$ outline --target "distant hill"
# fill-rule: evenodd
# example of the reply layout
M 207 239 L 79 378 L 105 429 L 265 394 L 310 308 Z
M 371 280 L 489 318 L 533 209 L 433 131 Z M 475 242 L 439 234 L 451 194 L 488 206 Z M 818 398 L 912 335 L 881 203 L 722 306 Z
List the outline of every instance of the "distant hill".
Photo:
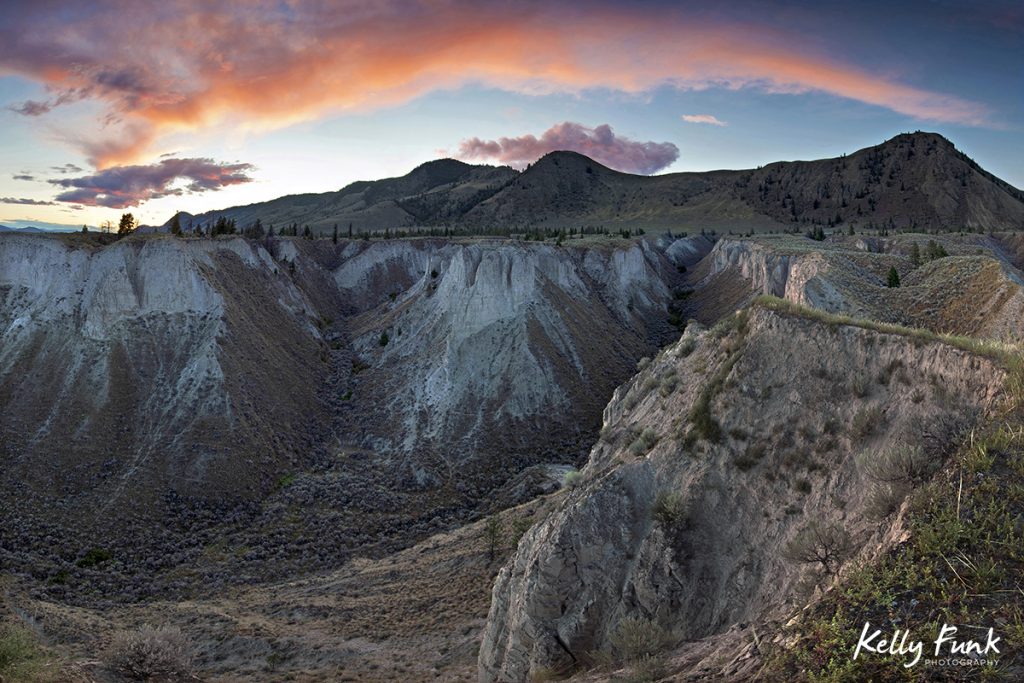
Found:
M 29 227 L 17 228 L 6 226 L 0 225 L 0 232 L 8 232 L 31 233 L 38 233 L 45 232 L 47 231 L 34 227 Z
M 450 158 L 424 163 L 405 176 L 374 181 L 357 181 L 336 192 L 290 195 L 265 202 L 204 213 L 192 217 L 195 223 L 211 223 L 221 216 L 235 220 L 239 227 L 249 226 L 258 219 L 264 224 L 280 228 L 291 224 L 308 225 L 319 232 L 331 230 L 336 223 L 346 234 L 350 223 L 356 232 L 410 226 L 455 224 L 472 207 L 501 188 L 519 174 L 511 168 L 467 164 Z
M 336 223 L 344 234 L 351 225 L 354 232 L 422 226 L 469 228 L 482 233 L 532 227 L 644 227 L 656 229 L 735 229 L 739 230 L 800 229 L 813 225 L 938 229 L 1024 229 L 1024 193 L 986 171 L 941 136 L 933 133 L 901 134 L 877 146 L 832 159 L 773 163 L 756 169 L 641 176 L 614 171 L 585 156 L 572 152 L 551 152 L 520 173 L 508 167 L 473 165 L 449 159 L 428 162 L 399 178 L 357 182 L 335 192 L 286 196 L 267 202 L 209 212 L 188 218 L 200 224 L 212 223 L 219 216 L 234 220 L 242 228 L 260 219 L 265 226 L 309 225 L 315 232 L 328 232 Z

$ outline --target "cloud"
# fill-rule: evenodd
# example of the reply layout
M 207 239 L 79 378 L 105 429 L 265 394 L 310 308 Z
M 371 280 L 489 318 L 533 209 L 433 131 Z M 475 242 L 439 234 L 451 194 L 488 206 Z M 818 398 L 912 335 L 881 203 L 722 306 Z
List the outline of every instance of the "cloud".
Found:
M 27 198 L 0 197 L 0 204 L 28 205 L 37 206 L 48 206 L 55 205 L 55 202 L 51 201 L 38 200 Z
M 51 166 L 50 169 L 55 172 L 63 174 L 80 173 L 86 170 L 72 163 L 68 163 L 61 166 Z
M 162 197 L 217 190 L 227 186 L 246 183 L 252 180 L 248 174 L 254 167 L 248 163 L 223 164 L 204 158 L 168 158 L 154 164 L 111 167 L 91 175 L 73 178 L 53 179 L 48 182 L 66 190 L 57 195 L 56 200 L 86 206 L 101 206 L 111 208 L 124 208 L 137 205 L 145 201 Z
M 723 127 L 728 125 L 727 123 L 716 118 L 715 116 L 707 114 L 687 114 L 680 117 L 685 121 L 689 123 L 706 124 Z
M 678 159 L 679 151 L 677 146 L 668 142 L 643 142 L 616 135 L 610 126 L 605 124 L 590 128 L 578 123 L 566 121 L 552 126 L 539 137 L 529 134 L 513 138 L 503 137 L 496 140 L 482 140 L 476 137 L 464 140 L 460 144 L 455 157 L 465 160 L 492 160 L 515 167 L 521 168 L 552 151 L 575 151 L 590 157 L 607 166 L 625 172 L 645 174 L 657 173 Z
M 53 109 L 53 105 L 48 102 L 44 102 L 29 100 L 17 105 L 13 105 L 9 107 L 10 110 L 22 115 L 29 116 L 40 116 L 49 112 Z
M 16 180 L 30 181 L 34 181 L 35 177 L 32 175 L 24 173 L 19 174 L 15 174 L 11 177 Z
M 109 0 L 99 3 L 6 2 L 0 5 L 0 73 L 20 74 L 45 86 L 50 99 L 23 103 L 14 108 L 28 115 L 55 115 L 54 109 L 82 101 L 97 103 L 104 110 L 90 136 L 67 135 L 100 168 L 139 160 L 164 136 L 221 126 L 264 131 L 342 111 L 365 111 L 401 104 L 430 92 L 474 85 L 522 93 L 578 93 L 596 88 L 636 94 L 665 86 L 681 89 L 754 88 L 773 93 L 822 92 L 883 107 L 915 119 L 986 126 L 990 114 L 985 106 L 959 97 L 909 85 L 822 52 L 814 41 L 773 28 L 650 3 L 618 8 L 607 3 L 589 4 L 447 0 L 369 2 L 365 0 L 222 3 L 168 0 L 157 7 L 128 0 Z

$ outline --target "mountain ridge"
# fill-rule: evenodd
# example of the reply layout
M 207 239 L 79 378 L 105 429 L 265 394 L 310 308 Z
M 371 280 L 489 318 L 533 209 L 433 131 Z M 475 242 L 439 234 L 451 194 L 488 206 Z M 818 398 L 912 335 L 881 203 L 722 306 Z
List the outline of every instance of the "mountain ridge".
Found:
M 863 229 L 991 230 L 1024 229 L 1024 192 L 987 171 L 940 134 L 919 132 L 898 134 L 882 143 L 833 158 L 774 162 L 752 169 L 725 169 L 644 176 L 617 171 L 575 151 L 551 151 L 520 172 L 506 166 L 474 165 L 450 158 L 423 163 L 405 175 L 373 181 L 355 181 L 334 192 L 288 195 L 267 201 L 206 212 L 190 218 L 194 225 L 208 226 L 222 216 L 244 228 L 259 220 L 266 227 L 309 226 L 315 234 L 327 234 L 336 227 L 345 234 L 401 229 L 444 228 L 482 234 L 504 234 L 535 228 L 589 227 L 616 230 L 624 227 L 675 230 L 802 231 L 813 225 L 859 227 Z

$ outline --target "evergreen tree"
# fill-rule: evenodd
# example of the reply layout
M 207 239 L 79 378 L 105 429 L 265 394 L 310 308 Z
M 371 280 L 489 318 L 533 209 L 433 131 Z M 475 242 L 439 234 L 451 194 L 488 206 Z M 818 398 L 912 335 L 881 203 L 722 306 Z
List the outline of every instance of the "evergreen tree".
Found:
M 117 234 L 120 235 L 126 235 L 131 233 L 135 229 L 136 225 L 135 219 L 132 213 L 126 213 L 121 216 L 121 218 L 119 222 Z
M 896 288 L 900 286 L 900 279 L 898 271 L 895 267 L 891 267 L 888 274 L 887 283 L 888 288 Z
M 181 235 L 182 230 L 178 213 L 176 212 L 172 218 L 171 223 L 169 229 L 170 234 L 177 236 Z
M 492 515 L 487 520 L 484 529 L 485 538 L 487 543 L 489 561 L 493 563 L 502 544 L 503 531 L 501 519 L 496 515 Z
M 910 259 L 912 264 L 916 267 L 921 266 L 921 255 L 919 246 L 916 241 L 912 243 L 910 250 Z
M 332 239 L 333 243 L 336 244 L 338 243 L 338 225 L 334 224 L 333 228 L 333 232 Z

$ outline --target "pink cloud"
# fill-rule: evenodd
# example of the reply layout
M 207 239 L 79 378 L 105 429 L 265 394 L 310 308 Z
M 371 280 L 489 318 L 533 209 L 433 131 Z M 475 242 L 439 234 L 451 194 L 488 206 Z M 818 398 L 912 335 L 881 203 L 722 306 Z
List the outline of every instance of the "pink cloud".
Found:
M 716 118 L 715 116 L 707 114 L 687 114 L 680 117 L 685 121 L 689 123 L 706 124 L 723 127 L 728 125 L 727 123 Z
M 574 151 L 585 155 L 607 166 L 625 172 L 645 174 L 657 173 L 678 159 L 679 151 L 677 146 L 668 142 L 643 142 L 616 135 L 610 126 L 605 124 L 590 128 L 578 123 L 566 121 L 553 126 L 538 137 L 528 134 L 513 138 L 503 137 L 496 140 L 483 140 L 474 137 L 461 142 L 456 157 L 465 160 L 489 160 L 521 168 L 552 151 Z
M 331 2 L 315 1 L 224 3 L 172 0 L 155 5 L 124 0 L 70 4 L 11 1 L 0 9 L 0 74 L 20 74 L 46 86 L 50 98 L 11 106 L 28 116 L 52 117 L 57 109 L 88 100 L 105 108 L 94 132 L 68 135 L 100 168 L 136 160 L 148 154 L 163 135 L 224 125 L 271 129 L 341 111 L 365 111 L 400 104 L 433 91 L 474 84 L 523 93 L 579 93 L 593 88 L 639 94 L 664 85 L 679 89 L 754 88 L 781 93 L 822 92 L 883 107 L 917 119 L 983 126 L 989 118 L 986 107 L 962 98 L 909 85 L 812 50 L 803 39 L 763 27 L 693 16 L 649 5 L 619 8 L 598 4 L 582 9 L 571 5 L 448 0 L 421 2 Z

